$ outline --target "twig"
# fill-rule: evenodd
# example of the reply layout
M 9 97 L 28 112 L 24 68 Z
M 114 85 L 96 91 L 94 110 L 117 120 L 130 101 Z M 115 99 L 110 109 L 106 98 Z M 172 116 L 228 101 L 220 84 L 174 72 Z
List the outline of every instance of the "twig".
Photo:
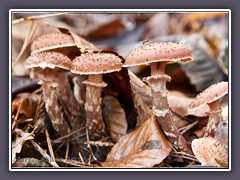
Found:
M 69 159 L 68 158 L 69 152 L 69 143 L 67 143 L 66 152 L 65 156 L 65 160 Z M 67 167 L 67 164 L 66 165 Z
M 94 141 L 87 141 L 83 143 L 87 145 L 101 146 L 105 146 L 110 147 L 114 146 L 114 143 L 110 142 L 95 141 Z
M 65 139 L 66 139 L 80 131 L 86 128 L 87 127 L 83 127 L 81 128 L 66 135 L 52 141 L 52 143 L 56 144 L 54 143 L 60 143 Z
M 81 163 L 77 161 L 72 160 L 68 160 L 59 158 L 56 158 L 56 161 L 59 162 L 74 166 L 79 167 L 96 167 L 92 165 L 91 164 L 87 164 Z
M 50 137 L 49 136 L 48 130 L 47 129 L 45 130 L 47 143 L 49 151 L 51 157 L 55 162 L 55 158 L 52 146 Z
M 183 158 L 191 160 L 196 162 L 200 162 L 194 157 L 196 156 L 193 156 L 193 155 L 182 152 L 171 152 L 170 154 L 171 156 Z
M 180 133 L 183 134 L 185 133 L 193 127 L 198 124 L 198 121 L 196 121 L 188 125 L 178 129 L 182 132 Z
M 79 157 L 81 161 L 81 163 L 85 163 L 84 162 L 83 158 L 80 151 L 79 153 Z
M 59 167 L 57 163 L 42 149 L 35 141 L 31 140 L 30 141 L 31 143 L 42 156 L 46 159 L 48 163 L 52 165 L 54 167 Z
M 48 18 L 58 16 L 68 14 L 65 12 L 63 13 L 57 13 L 53 14 L 41 15 L 31 16 L 23 18 L 17 19 L 12 21 L 12 25 L 13 25 L 27 21 L 31 21 L 39 19 Z

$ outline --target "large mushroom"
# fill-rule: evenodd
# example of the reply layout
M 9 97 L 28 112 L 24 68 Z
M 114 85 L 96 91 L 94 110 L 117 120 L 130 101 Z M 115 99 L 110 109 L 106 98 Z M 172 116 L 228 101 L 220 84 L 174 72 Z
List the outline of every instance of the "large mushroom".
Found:
M 70 69 L 71 65 L 71 60 L 66 56 L 60 53 L 56 52 L 40 52 L 31 55 L 25 62 L 25 68 L 43 68 L 41 82 L 46 109 L 53 125 L 53 126 L 60 136 L 64 136 L 71 132 L 70 128 L 64 117 L 64 115 L 61 110 L 61 106 L 59 103 L 59 96 L 67 96 L 64 92 L 60 94 L 62 91 L 57 91 L 56 88 L 64 90 L 69 84 L 66 84 L 66 80 L 67 76 L 65 71 Z
M 101 96 L 102 88 L 108 85 L 101 79 L 103 74 L 121 70 L 122 67 L 121 58 L 114 54 L 110 53 L 102 53 L 104 52 L 92 53 L 86 52 L 75 58 L 72 63 L 71 72 L 74 73 L 84 75 L 88 75 L 88 79 L 82 82 L 86 85 L 86 101 L 85 106 L 87 122 L 87 127 L 90 139 L 93 140 L 98 140 L 102 138 L 105 134 L 105 125 L 102 119 L 101 102 Z
M 194 100 L 190 103 L 189 108 L 190 111 L 196 110 L 200 108 L 205 105 L 208 105 L 210 109 L 210 111 L 206 113 L 210 116 L 209 117 L 208 124 L 207 125 L 204 136 L 206 137 L 210 136 L 211 137 L 215 137 L 215 135 L 217 127 L 221 120 L 221 116 L 220 99 L 222 97 L 228 93 L 228 82 L 225 82 L 223 81 L 216 84 L 214 84 L 209 87 L 196 96 Z
M 137 48 L 130 53 L 126 59 L 124 66 L 125 67 L 143 65 L 150 64 L 151 70 L 151 76 L 142 79 L 147 82 L 151 89 L 153 98 L 153 112 L 157 119 L 165 134 L 176 149 L 189 153 L 191 152 L 190 147 L 189 149 L 188 144 L 178 129 L 174 124 L 169 106 L 168 104 L 167 95 L 166 83 L 171 80 L 171 77 L 165 74 L 165 68 L 167 64 L 169 64 L 181 61 L 182 62 L 187 62 L 192 60 L 191 51 L 188 47 L 184 45 L 179 43 L 167 42 L 157 42 L 149 44 L 145 44 L 138 48 Z

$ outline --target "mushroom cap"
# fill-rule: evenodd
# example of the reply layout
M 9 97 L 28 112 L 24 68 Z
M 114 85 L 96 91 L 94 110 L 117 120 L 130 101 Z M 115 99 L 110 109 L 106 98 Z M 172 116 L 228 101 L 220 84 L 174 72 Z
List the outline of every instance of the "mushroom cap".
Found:
M 191 102 L 188 109 L 191 111 L 198 109 L 207 104 L 215 101 L 219 99 L 223 96 L 227 94 L 228 92 L 228 82 L 225 82 L 223 81 L 216 84 L 214 84 L 209 87 L 197 95 Z
M 77 57 L 72 61 L 72 65 L 71 70 L 72 73 L 89 75 L 90 74 L 103 74 L 121 70 L 122 67 L 121 58 L 114 54 L 110 53 L 104 53 L 100 52 L 98 53 L 94 53 L 86 52 Z
M 192 60 L 192 56 L 190 48 L 184 45 L 179 43 L 169 42 L 154 42 L 156 43 L 146 44 L 142 45 L 142 46 L 137 48 L 130 53 L 126 59 L 124 66 L 125 67 L 140 65 L 148 64 L 154 62 L 159 62 L 163 61 L 168 63 L 169 64 L 174 63 L 179 61 L 183 62 L 187 62 Z
M 56 33 L 50 33 L 42 35 L 37 38 L 33 42 L 31 46 L 31 50 L 32 54 L 35 53 L 44 51 L 49 50 L 65 47 L 67 47 L 76 46 L 75 42 L 72 36 L 68 34 L 59 32 L 54 32 Z
M 228 146 L 224 144 L 216 139 L 211 137 L 203 137 L 205 138 L 195 139 L 192 142 L 192 148 L 193 152 L 196 157 L 202 164 L 203 165 L 207 165 L 221 167 L 227 167 L 228 165 Z
M 61 53 L 55 52 L 38 52 L 40 53 L 31 54 L 33 55 L 29 56 L 25 63 L 25 67 L 28 68 L 34 68 L 38 67 L 43 68 L 43 69 L 47 67 L 52 69 L 56 67 L 68 70 L 71 68 L 71 60 L 66 56 Z

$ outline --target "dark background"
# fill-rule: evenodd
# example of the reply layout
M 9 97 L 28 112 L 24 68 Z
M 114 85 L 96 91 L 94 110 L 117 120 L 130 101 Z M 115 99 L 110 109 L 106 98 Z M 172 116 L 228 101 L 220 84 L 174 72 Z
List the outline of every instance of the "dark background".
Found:
M 239 35 L 240 29 L 239 25 L 240 21 L 239 2 L 227 0 L 202 0 L 198 1 L 176 0 L 164 0 L 166 1 L 149 0 L 145 1 L 141 0 L 120 0 L 112 1 L 102 0 L 104 1 L 92 0 L 77 1 L 71 0 L 41 0 L 37 1 L 25 0 L 17 1 L 11 0 L 5 1 L 1 0 L 0 9 L 0 31 L 0 85 L 0 138 L 0 179 L 30 179 L 34 180 L 41 179 L 56 179 L 63 180 L 71 178 L 85 179 L 86 180 L 94 178 L 99 179 L 119 179 L 124 180 L 125 178 L 134 179 L 168 179 L 199 179 L 203 180 L 210 179 L 224 180 L 229 179 L 239 179 L 240 171 L 240 160 L 239 155 L 240 151 L 239 142 L 239 130 L 240 126 L 239 113 L 239 104 L 240 100 L 239 95 L 240 90 L 239 83 L 239 58 L 237 55 L 239 50 L 239 46 L 238 44 L 240 39 Z M 232 89 L 231 93 L 232 99 L 231 98 L 232 144 L 232 172 L 10 172 L 8 159 L 9 155 L 9 146 L 8 142 L 9 118 L 8 111 L 9 113 L 9 90 L 8 86 L 9 72 L 8 72 L 10 60 L 8 56 L 9 38 L 8 40 L 9 32 L 9 9 L 21 9 L 26 9 L 73 9 L 109 9 L 126 9 L 180 9 L 231 9 L 232 18 L 231 35 L 231 53 L 232 55 L 230 59 L 232 64 L 231 73 L 232 80 L 230 84 Z

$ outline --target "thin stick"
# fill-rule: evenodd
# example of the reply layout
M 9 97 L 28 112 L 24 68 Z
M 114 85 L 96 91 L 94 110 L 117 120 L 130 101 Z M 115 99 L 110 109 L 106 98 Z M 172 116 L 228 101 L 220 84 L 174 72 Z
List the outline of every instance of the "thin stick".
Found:
M 31 143 L 42 156 L 46 159 L 48 163 L 52 165 L 54 167 L 59 167 L 57 163 L 42 149 L 35 141 L 31 140 L 30 141 Z
M 110 147 L 114 146 L 114 143 L 110 142 L 95 141 L 94 141 L 88 141 L 84 142 L 84 144 L 98 146 L 103 146 Z
M 183 134 L 185 133 L 193 127 L 198 124 L 198 121 L 196 121 L 188 125 L 178 129 L 182 132 L 180 133 Z
M 198 160 L 190 157 L 177 155 L 171 154 L 170 155 L 172 156 L 182 158 L 188 159 L 196 162 L 200 162 Z
M 79 157 L 81 161 L 81 163 L 85 164 L 84 163 L 84 162 L 83 158 L 81 154 L 81 152 L 79 152 Z
M 65 160 L 69 159 L 68 158 L 69 152 L 69 143 L 67 143 L 66 152 L 65 156 Z
M 56 157 L 56 161 L 59 162 L 74 166 L 79 167 L 96 167 L 92 165 L 91 164 L 87 164 L 81 163 L 77 161 L 72 160 L 68 160 L 57 158 Z
M 83 127 L 81 128 L 66 135 L 52 141 L 52 143 L 60 143 L 65 139 L 66 139 L 80 131 L 86 128 L 87 127 Z
M 39 19 L 48 18 L 58 16 L 67 14 L 66 12 L 64 13 L 57 13 L 53 14 L 41 15 L 31 16 L 23 18 L 20 18 L 12 21 L 12 25 L 13 25 L 27 21 L 31 21 Z
M 50 137 L 47 128 L 45 131 L 47 143 L 49 151 L 51 157 L 55 162 L 55 158 L 52 146 Z

